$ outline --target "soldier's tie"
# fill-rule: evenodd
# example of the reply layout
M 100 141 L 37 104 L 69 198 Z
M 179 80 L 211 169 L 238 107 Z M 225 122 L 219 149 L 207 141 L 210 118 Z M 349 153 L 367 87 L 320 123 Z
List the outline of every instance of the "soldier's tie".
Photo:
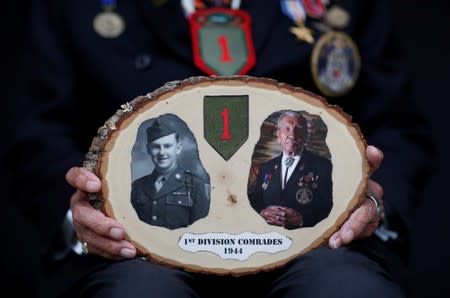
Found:
M 160 176 L 159 176 L 156 180 L 154 184 L 156 191 L 159 192 L 163 185 L 165 181 L 165 177 L 162 175 Z

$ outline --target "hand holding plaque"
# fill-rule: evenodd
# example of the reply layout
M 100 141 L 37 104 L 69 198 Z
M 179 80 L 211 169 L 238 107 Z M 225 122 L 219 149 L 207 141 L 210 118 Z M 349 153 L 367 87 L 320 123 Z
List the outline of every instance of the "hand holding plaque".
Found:
M 370 168 L 366 155 L 366 144 L 357 125 L 351 123 L 351 118 L 338 107 L 328 105 L 326 100 L 309 92 L 268 79 L 237 76 L 233 77 L 199 77 L 170 83 L 146 96 L 141 96 L 126 104 L 99 129 L 98 136 L 94 139 L 84 165 L 100 177 L 102 182 L 102 191 L 91 195 L 105 214 L 122 224 L 131 242 L 138 248 L 139 254 L 147 256 L 149 260 L 193 271 L 240 275 L 277 268 L 295 257 L 323 244 L 344 222 L 352 211 L 360 205 L 367 187 Z

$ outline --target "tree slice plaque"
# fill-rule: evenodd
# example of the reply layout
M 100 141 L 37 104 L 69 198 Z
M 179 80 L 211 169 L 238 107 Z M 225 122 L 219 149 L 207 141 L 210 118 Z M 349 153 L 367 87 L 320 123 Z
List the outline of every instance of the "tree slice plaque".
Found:
M 191 271 L 219 274 L 241 275 L 274 269 L 283 265 L 293 258 L 326 243 L 329 236 L 340 227 L 348 216 L 360 203 L 366 190 L 370 169 L 365 153 L 366 143 L 359 128 L 340 107 L 329 105 L 325 99 L 302 89 L 269 79 L 244 76 L 226 77 L 194 77 L 181 81 L 171 82 L 153 92 L 124 104 L 97 132 L 83 165 L 99 176 L 103 184 L 101 192 L 90 195 L 104 213 L 122 223 L 130 240 L 138 249 L 139 254 L 147 257 L 151 261 Z

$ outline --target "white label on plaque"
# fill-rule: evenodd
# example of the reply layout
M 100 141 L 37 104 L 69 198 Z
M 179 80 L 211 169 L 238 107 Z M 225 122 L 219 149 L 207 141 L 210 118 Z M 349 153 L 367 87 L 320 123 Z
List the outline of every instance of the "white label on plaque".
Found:
M 291 246 L 292 240 L 284 235 L 274 232 L 258 234 L 246 232 L 237 235 L 226 233 L 210 233 L 200 234 L 184 233 L 180 239 L 178 244 L 181 249 L 191 252 L 196 252 L 205 251 L 214 253 L 218 255 L 223 259 L 234 259 L 242 261 L 248 259 L 252 254 L 260 252 L 271 253 L 275 253 L 286 250 Z

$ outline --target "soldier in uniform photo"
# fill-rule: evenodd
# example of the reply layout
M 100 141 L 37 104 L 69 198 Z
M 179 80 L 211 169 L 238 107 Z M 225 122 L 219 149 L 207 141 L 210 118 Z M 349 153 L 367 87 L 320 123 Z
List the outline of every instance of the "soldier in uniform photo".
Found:
M 282 226 L 288 229 L 313 226 L 328 216 L 332 207 L 332 181 L 331 177 L 332 167 L 331 161 L 308 150 L 304 147 L 308 133 L 307 120 L 299 113 L 288 110 L 281 113 L 277 121 L 276 134 L 278 143 L 282 150 L 282 154 L 261 165 L 258 174 L 255 185 L 250 188 L 249 197 L 252 206 L 264 219 L 269 224 Z
M 138 215 L 139 219 L 149 224 L 174 229 L 190 225 L 197 220 L 206 216 L 209 210 L 209 184 L 200 177 L 183 168 L 178 164 L 177 159 L 182 150 L 182 145 L 179 139 L 179 134 L 169 125 L 160 123 L 160 119 L 156 119 L 151 126 L 147 128 L 146 132 L 147 136 L 147 151 L 154 165 L 154 169 L 151 173 L 136 180 L 132 183 L 131 198 L 131 202 Z

